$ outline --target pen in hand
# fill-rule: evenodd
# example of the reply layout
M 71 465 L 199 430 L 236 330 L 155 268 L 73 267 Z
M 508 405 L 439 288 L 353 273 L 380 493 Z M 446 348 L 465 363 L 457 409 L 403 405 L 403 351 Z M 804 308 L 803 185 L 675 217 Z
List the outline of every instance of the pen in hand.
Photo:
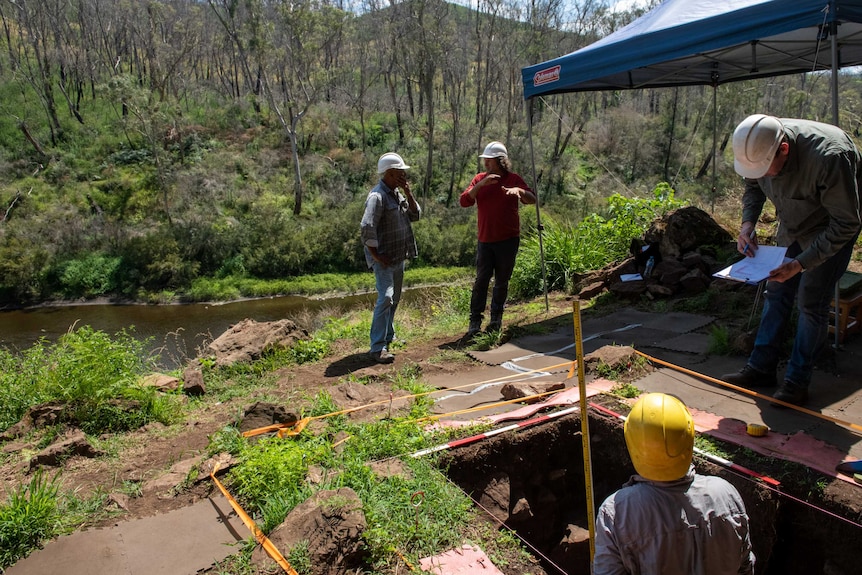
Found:
M 751 257 L 754 257 L 756 248 L 756 230 L 752 230 L 749 236 L 749 242 L 746 243 L 743 250 L 743 254 L 749 254 L 750 252 Z M 752 247 L 753 244 L 755 247 Z

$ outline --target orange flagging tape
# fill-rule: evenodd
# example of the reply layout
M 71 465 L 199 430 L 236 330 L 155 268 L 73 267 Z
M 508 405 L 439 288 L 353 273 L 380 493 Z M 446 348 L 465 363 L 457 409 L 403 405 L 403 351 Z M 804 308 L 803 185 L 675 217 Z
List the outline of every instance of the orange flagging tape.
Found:
M 862 425 L 846 421 L 787 402 L 732 384 L 728 383 L 716 378 L 690 370 L 648 355 L 635 349 L 635 352 L 650 361 L 670 368 L 685 374 L 693 376 L 748 395 L 758 399 L 762 399 L 805 414 L 849 428 L 857 432 L 862 432 Z
M 250 531 L 268 554 L 284 571 L 290 575 L 299 575 L 287 561 L 275 546 L 257 526 L 250 516 L 246 513 L 218 479 L 214 476 L 219 468 L 216 464 L 210 476 L 225 497 Z

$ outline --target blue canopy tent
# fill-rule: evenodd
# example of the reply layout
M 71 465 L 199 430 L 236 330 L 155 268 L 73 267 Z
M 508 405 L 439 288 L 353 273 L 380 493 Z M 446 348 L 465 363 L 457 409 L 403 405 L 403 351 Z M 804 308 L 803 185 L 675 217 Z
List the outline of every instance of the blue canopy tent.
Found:
M 818 70 L 835 70 L 840 67 L 862 64 L 862 0 L 666 0 L 645 15 L 595 43 L 569 54 L 522 69 L 525 100 L 543 95 L 567 92 L 614 89 L 630 89 L 692 85 L 714 85 L 741 80 Z
M 862 65 L 862 0 L 666 0 L 633 22 L 600 40 L 572 53 L 521 69 L 525 97 L 529 104 L 528 127 L 532 157 L 532 108 L 535 97 L 569 92 L 705 85 L 716 87 L 729 82 L 813 71 L 831 70 L 832 123 L 838 126 L 838 68 Z M 713 157 L 713 192 L 715 188 L 715 162 Z M 713 154 L 717 149 L 713 133 Z M 535 190 L 535 163 L 533 159 L 534 186 Z
M 532 141 L 533 101 L 537 97 L 568 92 L 652 88 L 694 85 L 712 85 L 714 101 L 717 85 L 734 81 L 822 70 L 832 71 L 832 122 L 838 125 L 837 71 L 840 67 L 862 65 L 862 0 L 666 0 L 640 18 L 602 39 L 575 52 L 522 69 L 524 97 L 528 102 L 528 129 L 533 167 L 534 189 L 538 190 Z M 547 308 L 547 283 L 541 234 L 542 226 L 539 218 L 539 239 Z M 591 544 L 594 539 L 594 508 L 589 510 Z M 836 284 L 835 301 L 837 307 L 840 292 Z M 715 187 L 715 161 L 713 157 L 713 191 Z M 587 489 L 588 502 L 592 505 L 591 489 Z M 836 323 L 835 336 L 838 345 L 838 327 Z M 590 449 L 585 439 L 585 453 Z M 716 148 L 714 132 L 713 155 Z

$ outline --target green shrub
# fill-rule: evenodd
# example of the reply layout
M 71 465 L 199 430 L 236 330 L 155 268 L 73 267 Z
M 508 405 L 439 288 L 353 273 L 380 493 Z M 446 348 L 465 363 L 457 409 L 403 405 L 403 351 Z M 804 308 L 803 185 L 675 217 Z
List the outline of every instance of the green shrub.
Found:
M 114 293 L 117 289 L 116 277 L 121 261 L 120 257 L 111 257 L 101 254 L 90 254 L 82 258 L 71 260 L 64 263 L 59 274 L 60 289 L 64 296 L 73 298 L 82 297 L 94 297 Z
M 120 332 L 114 338 L 87 325 L 62 336 L 55 345 L 43 340 L 26 350 L 19 357 L 0 349 L 0 429 L 5 429 L 19 420 L 28 407 L 51 401 L 61 402 L 66 408 L 63 416 L 78 424 L 85 432 L 93 434 L 134 429 L 151 421 L 172 422 L 180 411 L 174 396 L 160 396 L 153 388 L 141 386 L 137 381 L 153 366 L 144 351 L 147 341 L 136 339 L 126 331 Z
M 30 480 L 29 484 L 22 484 L 9 494 L 5 503 L 0 504 L 0 559 L 0 569 L 8 567 L 27 555 L 45 541 L 50 539 L 56 535 L 60 517 L 58 498 L 59 487 L 57 477 L 49 478 L 41 472 L 37 471 Z
M 628 256 L 632 239 L 641 238 L 653 221 L 665 213 L 686 204 L 675 199 L 673 191 L 665 182 L 654 189 L 652 198 L 626 198 L 616 193 L 607 199 L 608 207 L 606 216 L 592 214 L 575 226 L 546 218 L 540 246 L 540 240 L 536 231 L 523 239 L 510 285 L 510 292 L 513 297 L 530 298 L 542 293 L 542 252 L 543 248 L 548 290 L 571 290 L 574 276 L 591 270 L 600 269 L 609 263 L 620 261 Z

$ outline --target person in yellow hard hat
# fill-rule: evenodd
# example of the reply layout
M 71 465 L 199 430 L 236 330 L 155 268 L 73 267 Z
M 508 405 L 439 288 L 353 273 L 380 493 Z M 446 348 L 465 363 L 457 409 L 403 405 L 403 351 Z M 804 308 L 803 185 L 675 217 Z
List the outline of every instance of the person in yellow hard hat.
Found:
M 493 140 L 486 145 L 480 157 L 484 164 L 485 171 L 477 174 L 459 197 L 460 206 L 467 208 L 477 205 L 478 229 L 478 239 L 476 259 L 476 276 L 471 293 L 469 327 L 464 337 L 468 339 L 480 332 L 491 278 L 494 278 L 490 308 L 490 320 L 486 328 L 488 332 L 501 330 L 504 307 L 508 294 L 508 285 L 513 272 L 520 241 L 520 229 L 519 208 L 521 204 L 535 204 L 537 199 L 535 194 L 518 174 L 514 173 L 505 144 Z
M 636 472 L 624 486 L 605 500 L 597 513 L 593 575 L 732 575 L 753 573 L 755 560 L 749 537 L 749 519 L 741 496 L 733 486 L 722 478 L 697 474 L 692 464 L 694 440 L 694 423 L 688 408 L 676 397 L 661 393 L 650 393 L 641 397 L 632 408 L 624 427 L 626 445 Z
M 744 178 L 742 221 L 737 242 L 738 252 L 752 258 L 758 249 L 755 227 L 767 198 L 773 203 L 778 218 L 777 245 L 787 247 L 785 263 L 772 270 L 767 280 L 764 306 L 754 346 L 745 366 L 738 372 L 721 375 L 723 381 L 745 388 L 772 387 L 778 384 L 777 369 L 795 302 L 798 312 L 793 347 L 782 381 L 773 394 L 774 398 L 796 405 L 806 404 L 814 363 L 827 340 L 830 302 L 834 295 L 835 286 L 848 265 L 861 227 L 859 186 L 862 181 L 862 155 L 848 135 L 837 126 L 811 121 L 754 114 L 744 119 L 735 129 L 732 142 L 735 171 Z

